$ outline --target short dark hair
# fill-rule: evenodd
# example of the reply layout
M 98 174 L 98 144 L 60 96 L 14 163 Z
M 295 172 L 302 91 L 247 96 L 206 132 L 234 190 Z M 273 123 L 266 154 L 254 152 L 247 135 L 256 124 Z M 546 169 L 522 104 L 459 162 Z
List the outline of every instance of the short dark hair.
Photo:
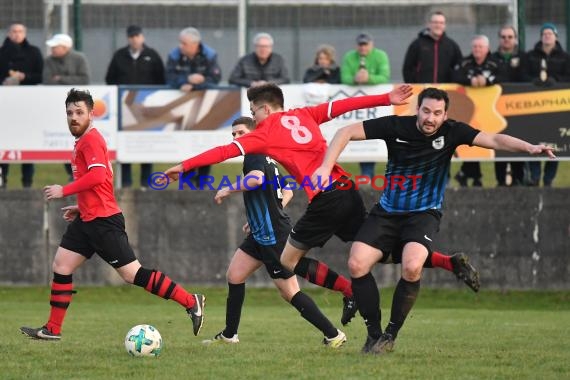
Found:
M 438 100 L 445 100 L 445 111 L 447 111 L 449 107 L 449 98 L 447 92 L 443 90 L 432 87 L 430 87 L 421 91 L 418 97 L 418 107 L 420 107 L 424 99 L 427 98 Z
M 65 101 L 66 108 L 69 104 L 74 103 L 85 102 L 86 106 L 89 111 L 93 110 L 94 106 L 94 102 L 92 97 L 88 90 L 80 90 L 73 88 L 67 93 L 67 97 Z
M 247 129 L 251 131 L 255 129 L 255 122 L 252 118 L 245 116 L 243 116 L 236 119 L 232 122 L 232 127 L 238 125 L 242 124 L 246 126 Z
M 276 85 L 272 83 L 268 83 L 258 86 L 249 88 L 247 91 L 247 96 L 249 101 L 255 104 L 259 104 L 263 103 L 275 107 L 284 108 L 284 96 L 282 90 Z

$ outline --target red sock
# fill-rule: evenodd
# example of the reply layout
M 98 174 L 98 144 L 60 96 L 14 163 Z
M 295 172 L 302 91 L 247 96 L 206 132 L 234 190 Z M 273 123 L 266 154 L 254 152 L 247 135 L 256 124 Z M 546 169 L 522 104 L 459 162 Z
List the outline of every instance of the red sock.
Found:
M 311 258 L 303 257 L 294 269 L 294 271 L 297 275 L 301 276 L 313 284 L 333 290 L 341 292 L 348 297 L 352 296 L 351 282 L 345 277 L 332 270 L 324 263 Z
M 183 288 L 171 280 L 168 276 L 161 272 L 153 270 L 148 281 L 144 289 L 151 293 L 166 299 L 172 299 L 186 308 L 192 308 L 195 304 L 195 298 Z
M 437 267 L 442 268 L 449 271 L 453 271 L 453 267 L 451 261 L 451 256 L 445 255 L 439 252 L 434 251 L 432 254 L 431 259 L 431 263 L 434 268 Z
M 51 306 L 49 319 L 46 326 L 52 333 L 57 334 L 61 333 L 62 326 L 67 309 L 71 301 L 73 290 L 72 275 L 61 275 L 54 272 L 54 278 L 51 287 L 50 305 Z

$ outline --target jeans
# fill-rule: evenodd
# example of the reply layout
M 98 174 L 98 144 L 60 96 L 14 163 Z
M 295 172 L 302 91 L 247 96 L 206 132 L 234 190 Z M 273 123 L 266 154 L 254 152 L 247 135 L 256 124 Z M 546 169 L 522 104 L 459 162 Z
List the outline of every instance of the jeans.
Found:
M 545 162 L 544 167 L 544 173 L 543 180 L 544 186 L 551 186 L 554 179 L 556 175 L 558 166 L 558 161 L 552 161 L 550 160 Z M 539 186 L 541 174 L 541 161 L 533 161 L 529 162 L 530 176 L 532 183 Z

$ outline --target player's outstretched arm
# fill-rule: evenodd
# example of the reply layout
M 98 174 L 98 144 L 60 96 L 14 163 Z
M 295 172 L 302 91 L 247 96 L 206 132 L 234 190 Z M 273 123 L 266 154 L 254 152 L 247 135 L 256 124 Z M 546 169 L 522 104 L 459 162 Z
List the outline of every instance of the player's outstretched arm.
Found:
M 317 168 L 311 177 L 311 180 L 314 186 L 320 185 L 322 187 L 327 186 L 329 177 L 333 167 L 337 160 L 340 154 L 345 148 L 349 141 L 365 140 L 366 138 L 362 122 L 358 122 L 339 129 L 335 134 L 328 148 L 321 166 Z
M 341 115 L 345 113 L 359 109 L 370 108 L 381 106 L 398 105 L 407 104 L 406 100 L 412 95 L 412 85 L 406 84 L 396 86 L 390 93 L 378 95 L 361 96 L 334 101 L 329 104 L 328 118 L 331 119 Z
M 225 198 L 236 192 L 241 192 L 253 190 L 262 185 L 264 181 L 264 175 L 262 171 L 258 170 L 252 170 L 245 175 L 240 181 L 241 182 L 236 182 L 227 187 L 221 189 L 215 194 L 214 200 L 217 204 L 221 204 Z
M 106 168 L 103 166 L 95 166 L 90 168 L 87 174 L 75 181 L 63 186 L 57 184 L 45 186 L 44 189 L 44 195 L 46 200 L 49 200 L 61 198 L 81 192 L 88 190 L 104 182 L 106 178 Z
M 533 155 L 543 154 L 551 158 L 556 158 L 553 152 L 553 148 L 542 144 L 534 145 L 520 139 L 504 134 L 491 134 L 483 132 L 479 132 L 473 141 L 473 145 L 490 149 L 501 150 L 512 152 L 524 152 Z

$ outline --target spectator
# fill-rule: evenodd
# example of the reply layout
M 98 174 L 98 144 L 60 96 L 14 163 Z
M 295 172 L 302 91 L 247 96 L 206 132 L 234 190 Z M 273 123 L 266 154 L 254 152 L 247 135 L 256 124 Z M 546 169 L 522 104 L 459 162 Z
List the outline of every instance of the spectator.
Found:
M 81 53 L 73 50 L 73 40 L 68 34 L 56 34 L 45 43 L 51 49 L 51 55 L 44 60 L 43 79 L 43 84 L 52 85 L 84 85 L 89 83 L 90 79 L 90 75 L 88 63 L 86 57 Z M 64 166 L 70 182 L 73 181 L 73 174 L 71 165 L 67 162 Z
M 383 51 L 374 47 L 373 40 L 369 34 L 362 33 L 357 36 L 356 41 L 357 46 L 355 50 L 351 50 L 344 55 L 341 67 L 341 83 L 349 85 L 358 85 L 381 84 L 390 82 L 390 65 L 388 55 Z M 360 162 L 361 174 L 372 178 L 374 175 L 375 162 Z
M 217 54 L 215 50 L 201 41 L 201 33 L 195 28 L 189 27 L 182 30 L 179 35 L 179 46 L 171 51 L 168 57 L 166 69 L 166 80 L 168 85 L 186 92 L 194 90 L 203 90 L 218 84 L 221 78 L 221 70 L 217 62 Z M 210 166 L 206 166 L 197 168 L 197 175 L 192 178 L 194 183 L 198 185 L 200 176 L 207 176 L 210 171 Z
M 83 54 L 72 49 L 73 45 L 73 40 L 68 34 L 56 34 L 45 43 L 51 50 L 51 55 L 47 57 L 44 62 L 43 77 L 43 84 L 58 85 L 84 85 L 89 83 L 90 79 L 90 73 L 88 63 L 86 58 Z
M 229 83 L 239 86 L 246 87 L 255 87 L 266 83 L 285 84 L 290 82 L 288 71 L 282 56 L 273 52 L 274 41 L 271 35 L 267 33 L 259 33 L 253 38 L 254 52 L 243 56 L 238 62 L 232 72 L 229 79 Z
M 565 52 L 557 39 L 558 33 L 556 26 L 551 23 L 544 23 L 540 30 L 541 40 L 535 44 L 534 49 L 527 52 L 525 63 L 523 70 L 526 81 L 531 81 L 538 85 L 551 85 L 557 82 L 570 82 L 570 56 Z M 550 187 L 556 175 L 558 165 L 558 161 L 550 160 L 545 163 L 544 170 L 543 183 L 545 187 Z M 530 176 L 529 186 L 538 186 L 540 181 L 541 173 L 541 163 L 538 161 L 529 162 Z
M 501 81 L 508 82 L 518 82 L 522 81 L 522 73 L 521 69 L 522 59 L 521 54 L 518 49 L 517 41 L 517 30 L 512 26 L 508 25 L 502 27 L 499 31 L 499 46 L 497 51 L 492 54 L 492 58 L 496 60 L 500 65 L 500 70 L 502 73 L 502 77 Z M 511 173 L 511 186 L 517 186 L 524 184 L 524 162 L 518 161 L 509 162 Z M 495 161 L 495 174 L 498 186 L 506 186 L 507 168 L 507 162 L 503 161 Z
M 182 30 L 179 35 L 179 46 L 169 53 L 166 68 L 166 83 L 173 88 L 188 92 L 194 90 L 201 90 L 209 88 L 218 84 L 221 78 L 221 71 L 217 61 L 217 54 L 215 50 L 201 41 L 201 33 L 195 28 L 189 27 Z
M 446 24 L 446 18 L 442 12 L 438 11 L 430 13 L 426 28 L 419 33 L 418 38 L 410 44 L 406 53 L 403 66 L 403 75 L 405 83 L 442 83 L 451 82 L 453 73 L 454 67 L 460 64 L 462 59 L 462 54 L 458 44 L 447 36 L 445 32 Z
M 356 49 L 348 52 L 344 55 L 341 67 L 341 83 L 349 85 L 367 85 L 388 83 L 390 80 L 390 65 L 388 55 L 383 51 L 374 47 L 373 40 L 369 34 L 363 33 L 358 35 L 356 41 L 357 45 Z
M 165 68 L 161 57 L 156 51 L 145 44 L 145 38 L 141 27 L 136 25 L 129 25 L 126 30 L 128 45 L 119 49 L 115 52 L 107 70 L 105 79 L 107 84 L 120 85 L 165 85 Z M 132 169 L 131 164 L 121 164 L 121 179 L 122 187 L 132 187 Z M 141 168 L 140 185 L 142 189 L 148 187 L 148 179 L 152 172 L 152 163 L 142 163 Z
M 41 83 L 42 79 L 43 61 L 42 55 L 39 49 L 29 43 L 26 37 L 27 30 L 25 26 L 19 23 L 13 23 L 9 28 L 7 37 L 0 49 L 0 80 L 3 85 L 35 85 Z M 34 164 L 22 164 L 22 184 L 24 188 L 30 188 L 33 182 L 34 168 Z M 3 180 L 1 187 L 6 188 L 9 169 L 9 164 L 0 164 L 2 171 Z
M 334 84 L 340 84 L 340 70 L 336 62 L 336 52 L 333 46 L 324 44 L 318 47 L 316 53 L 314 61 L 314 65 L 306 70 L 303 80 L 304 83 L 315 82 Z
M 495 84 L 500 75 L 500 64 L 491 57 L 489 39 L 483 35 L 477 35 L 472 39 L 471 46 L 471 54 L 463 59 L 461 63 L 456 67 L 453 73 L 453 81 L 463 85 L 475 87 L 482 87 Z M 479 162 L 463 162 L 459 172 L 456 174 L 455 178 L 462 187 L 466 187 L 468 179 L 473 179 L 472 185 L 477 188 L 482 186 L 481 180 L 482 176 Z

